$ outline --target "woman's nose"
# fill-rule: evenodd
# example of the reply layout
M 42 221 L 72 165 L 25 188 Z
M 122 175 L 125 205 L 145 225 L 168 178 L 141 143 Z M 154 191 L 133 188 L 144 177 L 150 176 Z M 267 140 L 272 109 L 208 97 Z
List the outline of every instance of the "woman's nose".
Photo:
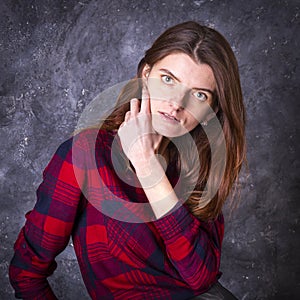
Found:
M 170 106 L 177 111 L 184 109 L 183 104 L 178 101 L 171 100 L 169 101 L 168 101 Z
M 187 90 L 188 89 L 179 89 L 181 90 L 177 90 L 176 93 L 172 94 L 168 101 L 170 105 L 171 106 L 177 110 L 181 110 L 185 108 L 187 104 L 189 94 Z

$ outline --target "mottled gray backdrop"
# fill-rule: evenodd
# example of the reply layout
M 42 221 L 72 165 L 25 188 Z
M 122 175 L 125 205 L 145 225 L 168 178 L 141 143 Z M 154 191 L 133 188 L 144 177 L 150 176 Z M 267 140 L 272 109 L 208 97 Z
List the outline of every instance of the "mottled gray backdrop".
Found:
M 24 221 L 24 214 L 35 204 L 35 191 L 41 180 L 41 173 L 59 144 L 69 137 L 84 107 L 101 91 L 135 75 L 136 65 L 156 36 L 170 26 L 180 22 L 192 19 L 214 27 L 227 37 L 238 59 L 247 112 L 247 127 L 249 176 L 242 175 L 242 189 L 240 206 L 231 217 L 226 214 L 226 232 L 223 249 L 222 268 L 223 273 L 222 282 L 241 299 L 299 299 L 299 211 L 297 203 L 299 191 L 299 143 L 297 117 L 299 113 L 299 0 L 231 1 L 204 0 L 194 1 L 173 0 L 157 1 L 125 1 L 107 0 L 103 1 L 15 0 L 0 0 L 0 140 L 1 144 L 0 155 L 1 218 L 0 231 L 0 299 L 14 299 L 13 289 L 9 286 L 7 271 L 12 252 L 13 244 Z M 59 299 L 88 299 L 75 258 L 71 243 L 58 258 L 58 269 L 50 281 Z

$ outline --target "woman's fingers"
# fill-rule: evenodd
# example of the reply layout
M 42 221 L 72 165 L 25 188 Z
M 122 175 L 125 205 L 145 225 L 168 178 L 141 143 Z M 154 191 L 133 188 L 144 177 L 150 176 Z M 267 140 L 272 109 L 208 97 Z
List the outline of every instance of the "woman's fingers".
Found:
M 140 112 L 143 113 L 149 114 L 151 112 L 150 105 L 150 97 L 148 89 L 146 85 L 144 85 L 142 91 L 142 96 L 141 107 Z
M 133 98 L 132 100 L 131 98 L 130 105 L 130 110 L 131 116 L 136 116 L 139 112 L 139 100 L 137 98 Z
M 131 111 L 127 111 L 124 117 L 124 122 L 128 122 L 131 116 Z

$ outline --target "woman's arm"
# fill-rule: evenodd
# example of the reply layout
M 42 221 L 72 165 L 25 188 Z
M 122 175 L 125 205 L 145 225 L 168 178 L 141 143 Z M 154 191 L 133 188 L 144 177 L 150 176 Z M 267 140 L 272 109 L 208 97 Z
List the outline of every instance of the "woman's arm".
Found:
M 183 206 L 179 207 L 176 211 L 165 216 L 179 201 L 158 159 L 155 156 L 149 161 L 149 165 L 140 169 L 136 167 L 136 172 L 142 186 L 156 216 L 158 220 L 153 222 L 157 229 L 165 244 L 168 257 L 179 273 L 184 281 L 195 291 L 200 288 L 206 287 L 215 282 L 219 271 L 222 239 L 224 230 L 222 217 L 218 220 L 209 224 L 201 222 L 196 218 Z M 151 172 L 152 176 L 145 176 L 145 170 L 152 170 L 156 170 Z
M 145 177 L 145 170 L 149 170 L 150 166 L 142 168 L 140 173 L 137 167 L 136 172 L 147 197 L 158 220 L 153 223 L 163 240 L 165 245 L 167 254 L 170 260 L 184 281 L 194 290 L 203 289 L 203 287 L 207 287 L 216 281 L 219 273 L 222 240 L 224 232 L 223 218 L 221 215 L 215 222 L 207 223 L 202 222 L 192 215 L 183 205 L 173 212 L 169 214 L 167 214 L 179 201 L 158 159 L 151 158 L 151 169 L 155 167 L 154 178 Z
M 33 210 L 26 214 L 26 222 L 20 233 L 14 246 L 15 253 L 10 264 L 9 271 L 10 281 L 15 290 L 15 297 L 25 299 L 57 299 L 47 281 L 47 277 L 51 275 L 56 268 L 55 258 L 68 244 L 75 218 L 79 208 L 79 201 L 81 194 L 81 188 L 84 178 L 83 164 L 76 166 L 76 176 L 74 171 L 75 167 L 72 162 L 73 139 L 70 139 L 60 146 L 43 173 L 43 181 L 40 185 L 37 191 L 37 201 Z M 84 152 L 77 145 L 76 153 Z
M 152 223 L 156 226 L 156 227 L 165 244 L 167 254 L 170 260 L 184 281 L 189 285 L 192 290 L 196 291 L 204 288 L 208 289 L 211 284 L 215 283 L 219 276 L 219 271 L 221 255 L 221 249 L 224 232 L 224 224 L 222 214 L 216 221 L 209 223 L 204 223 L 199 220 L 190 213 L 185 206 L 182 206 L 174 212 Z

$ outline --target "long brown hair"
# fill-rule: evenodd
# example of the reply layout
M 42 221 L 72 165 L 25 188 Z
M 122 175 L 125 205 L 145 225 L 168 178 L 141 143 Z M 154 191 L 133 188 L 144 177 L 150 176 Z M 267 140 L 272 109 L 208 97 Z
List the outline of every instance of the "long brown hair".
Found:
M 209 178 L 215 180 L 214 176 L 210 177 L 211 167 L 211 154 L 209 142 L 205 132 L 200 124 L 190 132 L 197 147 L 197 157 L 201 163 L 201 165 L 196 184 L 192 191 L 187 191 L 189 195 L 186 205 L 194 215 L 202 220 L 213 220 L 220 214 L 224 203 L 230 193 L 234 196 L 238 182 L 238 178 L 242 165 L 246 161 L 245 132 L 245 112 L 241 88 L 237 61 L 229 44 L 225 38 L 215 30 L 191 21 L 172 26 L 156 39 L 151 48 L 146 51 L 137 68 L 137 78 L 142 78 L 142 72 L 146 64 L 152 67 L 160 60 L 172 53 L 185 53 L 196 62 L 209 65 L 213 71 L 216 82 L 215 96 L 212 107 L 216 113 L 216 117 L 222 128 L 222 134 L 214 138 L 216 143 L 224 139 L 227 154 L 224 172 L 221 176 L 217 192 L 203 207 L 204 190 Z M 102 128 L 111 130 L 118 129 L 124 118 L 125 113 L 129 110 L 128 100 L 134 97 L 139 98 L 141 86 L 133 80 L 123 88 L 117 107 L 104 122 Z M 180 167 L 185 169 L 187 180 L 192 168 L 189 154 L 185 160 L 181 159 Z M 207 127 L 211 126 L 209 121 Z

